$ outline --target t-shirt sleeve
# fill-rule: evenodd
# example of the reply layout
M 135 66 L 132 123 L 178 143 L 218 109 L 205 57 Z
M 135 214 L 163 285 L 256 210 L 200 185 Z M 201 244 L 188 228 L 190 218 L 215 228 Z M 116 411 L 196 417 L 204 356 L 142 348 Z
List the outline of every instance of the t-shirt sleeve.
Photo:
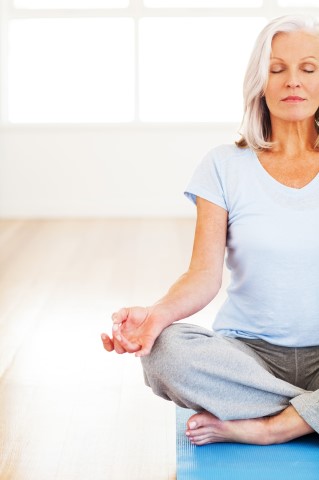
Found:
M 227 210 L 228 209 L 223 188 L 221 175 L 218 166 L 218 161 L 216 151 L 212 150 L 204 157 L 195 170 L 184 192 L 185 196 L 191 200 L 195 205 L 197 196 L 205 199 Z

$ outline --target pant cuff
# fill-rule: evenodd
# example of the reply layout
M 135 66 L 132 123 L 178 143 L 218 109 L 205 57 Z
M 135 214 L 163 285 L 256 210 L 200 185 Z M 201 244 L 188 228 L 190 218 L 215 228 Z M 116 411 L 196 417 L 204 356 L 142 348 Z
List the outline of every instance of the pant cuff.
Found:
M 315 392 L 311 392 L 300 395 L 290 400 L 290 402 L 295 409 L 302 418 L 319 434 L 319 404 L 318 391 Z

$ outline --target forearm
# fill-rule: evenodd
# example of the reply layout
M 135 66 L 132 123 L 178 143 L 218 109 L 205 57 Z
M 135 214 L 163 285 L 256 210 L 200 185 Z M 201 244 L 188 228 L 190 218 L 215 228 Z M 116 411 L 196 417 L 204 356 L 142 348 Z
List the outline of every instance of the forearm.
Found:
M 113 325 L 113 337 L 103 334 L 102 339 L 106 350 L 110 351 L 114 350 L 118 353 L 133 353 L 137 356 L 144 356 L 149 354 L 156 339 L 164 329 L 174 322 L 191 316 L 206 306 L 216 295 L 220 289 L 223 269 L 227 229 L 227 212 L 222 208 L 198 197 L 197 202 L 198 215 L 192 255 L 188 271 L 177 280 L 163 297 L 154 304 L 148 307 L 124 307 L 112 315 Z
M 128 308 L 124 307 L 112 315 L 113 322 L 112 337 L 106 334 L 102 334 L 102 340 L 105 349 L 110 352 L 114 350 L 118 353 L 135 353 L 136 356 L 141 357 L 149 354 L 156 339 L 164 329 L 174 322 L 183 318 L 186 318 L 200 310 L 210 302 L 217 293 L 220 287 L 220 282 L 217 281 L 218 275 L 213 275 L 211 271 L 199 269 L 191 269 L 181 276 L 169 290 L 166 295 L 153 305 L 148 307 L 141 307 L 137 306 Z
M 194 242 L 192 255 L 188 271 L 177 280 L 164 297 L 154 304 L 149 310 L 151 317 L 164 328 L 174 322 L 188 317 L 194 314 L 206 306 L 217 294 L 221 286 L 223 268 L 226 243 L 228 214 L 224 209 L 197 196 L 197 208 L 198 212 Z
M 149 307 L 149 312 L 156 317 L 163 323 L 164 328 L 174 322 L 188 317 L 199 311 L 212 301 L 219 291 L 221 284 L 221 274 L 218 273 L 214 274 L 207 270 L 192 270 L 190 269 L 175 282 L 164 296 L 153 305 Z

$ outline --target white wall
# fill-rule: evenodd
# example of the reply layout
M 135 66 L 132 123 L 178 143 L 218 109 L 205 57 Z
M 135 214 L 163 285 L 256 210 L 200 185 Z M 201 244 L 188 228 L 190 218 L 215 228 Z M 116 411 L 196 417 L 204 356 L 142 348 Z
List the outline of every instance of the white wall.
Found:
M 192 216 L 195 212 L 190 203 L 183 197 L 183 189 L 197 163 L 210 148 L 221 143 L 230 143 L 239 137 L 236 133 L 238 126 L 221 125 L 157 126 L 88 127 L 80 126 L 3 127 L 0 132 L 0 218 L 24 218 L 144 216 Z

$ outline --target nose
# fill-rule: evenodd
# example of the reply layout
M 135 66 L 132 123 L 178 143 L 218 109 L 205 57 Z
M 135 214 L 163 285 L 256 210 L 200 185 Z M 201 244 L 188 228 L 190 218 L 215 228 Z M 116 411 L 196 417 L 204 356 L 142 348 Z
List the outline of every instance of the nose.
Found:
M 296 81 L 289 81 L 291 82 L 287 82 L 287 86 L 291 88 L 296 88 L 300 87 L 300 82 Z
M 301 86 L 301 83 L 297 75 L 295 75 L 291 74 L 289 79 L 287 81 L 287 86 L 291 88 L 296 88 Z

